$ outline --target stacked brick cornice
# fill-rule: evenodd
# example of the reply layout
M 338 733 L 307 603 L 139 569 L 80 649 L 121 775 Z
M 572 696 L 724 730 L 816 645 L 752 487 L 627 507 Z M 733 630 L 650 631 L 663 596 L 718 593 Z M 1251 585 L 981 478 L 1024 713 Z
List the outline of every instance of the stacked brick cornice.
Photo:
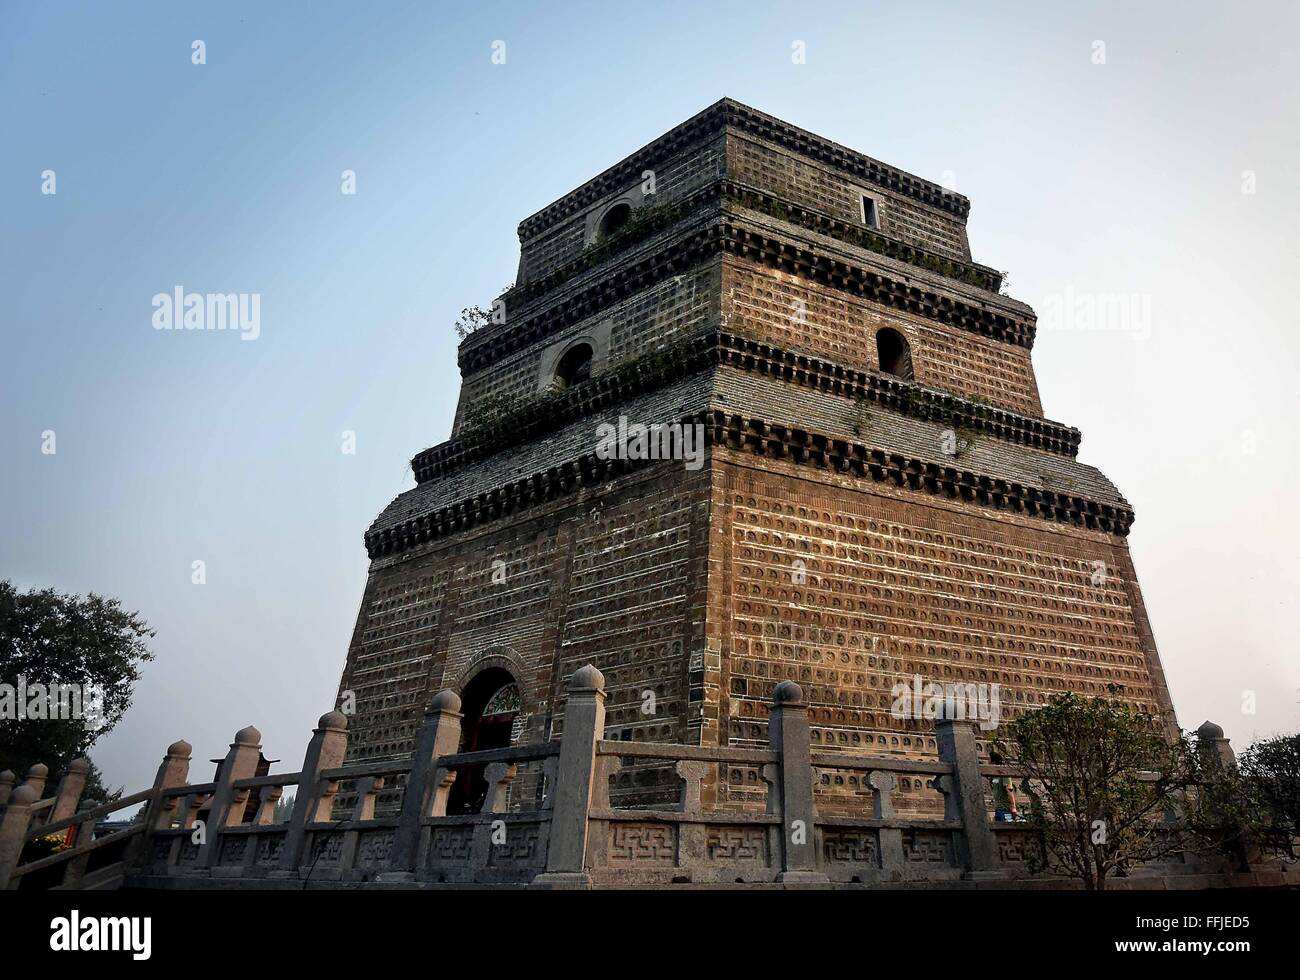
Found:
M 598 313 L 648 285 L 676 275 L 686 268 L 726 253 L 790 273 L 867 300 L 1031 350 L 1035 334 L 1035 317 L 1023 304 L 920 267 L 912 267 L 865 249 L 850 250 L 826 237 L 818 241 L 799 233 L 795 226 L 776 227 L 767 220 L 721 209 L 716 215 L 690 215 L 673 234 L 658 236 L 651 247 L 614 255 L 563 290 L 544 290 L 531 302 L 529 288 L 515 288 L 501 297 L 509 314 L 505 321 L 479 329 L 462 343 L 458 359 L 463 373 L 469 374 Z M 525 300 L 515 312 L 515 299 Z

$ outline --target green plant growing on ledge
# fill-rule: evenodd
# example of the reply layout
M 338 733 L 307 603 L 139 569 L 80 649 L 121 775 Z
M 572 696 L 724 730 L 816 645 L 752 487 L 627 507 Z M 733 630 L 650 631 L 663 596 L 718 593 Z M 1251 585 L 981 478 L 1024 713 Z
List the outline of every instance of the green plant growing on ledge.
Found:
M 729 193 L 723 198 L 726 205 L 758 211 L 773 218 L 823 233 L 893 259 L 935 272 L 947 278 L 955 279 L 988 291 L 999 289 L 997 278 L 977 269 L 896 241 L 876 231 L 857 227 L 801 209 L 791 208 L 781 201 L 754 194 Z
M 855 436 L 862 436 L 865 431 L 868 417 L 867 408 L 867 398 L 865 392 L 858 391 L 853 397 L 853 405 L 850 415 L 850 427 Z
M 522 400 L 508 393 L 498 393 L 478 399 L 466 412 L 460 440 L 486 450 L 512 445 L 530 436 L 530 427 L 542 422 L 563 424 L 573 416 L 572 393 L 600 378 L 613 385 L 633 391 L 645 390 L 689 369 L 691 351 L 701 335 L 696 333 L 668 347 L 625 360 L 582 385 L 566 388 L 550 385 L 536 396 Z
M 455 330 L 458 336 L 462 340 L 488 324 L 491 316 L 489 312 L 479 307 L 468 307 L 463 309 L 455 324 Z

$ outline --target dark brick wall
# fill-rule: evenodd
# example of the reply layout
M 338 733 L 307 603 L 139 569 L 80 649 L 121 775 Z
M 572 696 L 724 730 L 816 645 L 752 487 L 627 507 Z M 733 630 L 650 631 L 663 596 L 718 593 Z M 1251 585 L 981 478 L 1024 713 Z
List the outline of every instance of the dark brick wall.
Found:
M 724 260 L 722 288 L 725 323 L 737 332 L 864 370 L 879 371 L 874 333 L 883 327 L 893 327 L 908 338 L 916 382 L 966 397 L 975 397 L 1022 414 L 1041 416 L 1042 411 L 1029 350 L 921 317 L 878 306 L 855 295 L 730 256 Z
M 460 434 L 467 417 L 483 399 L 506 397 L 522 400 L 537 397 L 542 380 L 540 370 L 548 350 L 562 348 L 572 340 L 606 324 L 609 329 L 609 348 L 605 369 L 612 368 L 621 362 L 671 345 L 718 318 L 721 258 L 715 258 L 645 289 L 500 360 L 463 378 L 453 434 Z
M 639 176 L 617 190 L 594 201 L 581 212 L 533 236 L 521 240 L 521 256 L 518 283 L 526 283 L 541 277 L 578 258 L 587 244 L 585 234 L 588 215 L 602 213 L 608 203 L 642 183 Z M 723 177 L 725 170 L 725 134 L 720 132 L 712 137 L 651 167 L 655 176 L 655 196 L 647 200 L 647 206 L 668 206 L 704 185 Z
M 926 724 L 892 718 L 890 687 L 917 674 L 939 683 L 963 681 L 1001 684 L 1002 718 L 1008 718 L 1060 691 L 1103 696 L 1109 683 L 1120 685 L 1128 698 L 1153 712 L 1169 704 L 1144 609 L 1134 599 L 1131 563 L 1123 540 L 1098 532 L 1059 527 L 953 502 L 926 499 L 763 458 L 716 451 L 714 465 L 709 637 L 722 656 L 713 678 L 723 722 L 716 733 L 720 744 L 765 745 L 768 707 L 774 686 L 788 678 L 800 684 L 809 703 L 813 750 L 934 755 Z M 1105 563 L 1104 579 L 1092 584 L 1098 561 Z
M 460 687 L 481 659 L 518 664 L 526 725 L 520 728 L 521 739 L 542 739 L 563 733 L 563 685 L 576 668 L 591 661 L 606 674 L 608 737 L 653 741 L 697 741 L 703 702 L 691 699 L 691 652 L 702 650 L 709 469 L 691 473 L 676 463 L 664 463 L 531 513 L 526 519 L 501 522 L 479 534 L 463 535 L 435 547 L 373 564 L 341 688 L 356 692 L 358 711 L 350 726 L 349 762 L 406 754 L 429 699 L 437 690 Z M 622 779 L 624 796 L 639 785 L 635 769 Z M 493 583 L 493 562 L 505 561 L 505 582 Z M 654 695 L 654 714 L 643 713 L 647 690 Z
M 729 131 L 727 147 L 727 172 L 735 179 L 775 194 L 786 201 L 808 207 L 845 221 L 862 223 L 861 197 L 864 191 L 877 203 L 879 231 L 898 239 L 959 258 L 969 259 L 971 255 L 964 221 L 953 215 L 843 172 L 746 133 Z

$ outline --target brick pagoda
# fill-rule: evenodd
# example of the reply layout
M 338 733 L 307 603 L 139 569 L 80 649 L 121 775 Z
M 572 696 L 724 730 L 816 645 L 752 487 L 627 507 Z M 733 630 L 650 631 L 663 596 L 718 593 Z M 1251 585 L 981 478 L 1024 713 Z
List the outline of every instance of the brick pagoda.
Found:
M 1002 718 L 1066 690 L 1097 696 L 1114 683 L 1131 701 L 1172 720 L 1171 704 L 1126 542 L 1133 510 L 1103 473 L 1076 460 L 1080 431 L 1043 417 L 1032 361 L 1035 313 L 1002 292 L 999 272 L 971 260 L 965 197 L 725 98 L 520 223 L 518 281 L 495 304 L 493 319 L 460 344 L 461 396 L 451 437 L 411 460 L 417 485 L 392 501 L 365 535 L 371 568 L 340 688 L 355 695 L 348 761 L 406 757 L 432 694 L 450 688 L 463 698 L 465 751 L 563 737 L 567 679 L 585 662 L 600 666 L 608 693 L 607 738 L 739 747 L 767 745 L 767 716 L 776 684 L 797 680 L 810 707 L 813 750 L 933 755 L 933 723 L 894 717 L 890 688 L 914 680 L 1000 684 Z M 708 446 L 701 466 L 598 454 L 601 424 L 615 425 L 624 423 L 701 425 Z M 673 797 L 670 771 L 634 767 L 615 776 L 615 796 L 635 803 Z M 720 803 L 762 800 L 755 773 L 735 769 L 706 791 Z M 852 805 L 861 788 L 824 782 L 818 798 Z

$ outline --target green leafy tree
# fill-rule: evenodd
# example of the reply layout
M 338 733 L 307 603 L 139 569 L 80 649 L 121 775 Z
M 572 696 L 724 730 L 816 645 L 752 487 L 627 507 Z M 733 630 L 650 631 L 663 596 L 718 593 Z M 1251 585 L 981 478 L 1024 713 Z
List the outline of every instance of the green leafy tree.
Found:
M 85 596 L 61 594 L 49 589 L 20 592 L 8 581 L 0 581 L 0 683 L 15 694 L 0 698 L 0 769 L 11 769 L 20 776 L 37 761 L 49 767 L 52 778 L 57 779 L 72 759 L 83 755 L 99 739 L 111 731 L 130 705 L 142 664 L 154 658 L 146 643 L 155 633 L 137 613 L 125 611 L 118 601 L 91 593 Z M 16 697 L 20 677 L 29 685 L 78 685 L 83 694 L 83 717 L 51 718 L 22 717 Z M 92 767 L 88 798 L 112 796 Z M 85 716 L 86 693 L 94 687 L 100 695 L 95 716 Z
M 89 760 L 90 767 L 80 800 L 81 807 L 96 806 L 115 801 L 123 795 L 124 787 L 120 786 L 114 789 L 104 782 L 103 774 L 93 760 Z
M 295 794 L 291 793 L 283 796 L 275 802 L 273 809 L 273 823 L 280 824 L 287 822 L 290 818 L 295 802 Z
M 1250 834 L 1262 850 L 1296 859 L 1295 841 L 1300 837 L 1300 733 L 1269 738 L 1252 744 L 1238 758 L 1238 768 Z
M 1194 788 L 1187 794 L 1184 812 L 1186 827 L 1196 849 L 1206 851 L 1218 850 L 1236 864 L 1239 870 L 1247 870 L 1251 835 L 1251 791 L 1238 767 L 1225 765 L 1213 740 L 1223 732 L 1215 726 L 1207 733 L 1204 725 L 1192 738 L 1191 744 L 1195 751 L 1191 754 Z
M 1187 845 L 1182 834 L 1163 820 L 1166 814 L 1181 808 L 1184 792 L 1195 777 L 1191 749 L 1184 736 L 1170 741 L 1160 720 L 1113 696 L 1119 692 L 1112 686 L 1111 697 L 1089 699 L 1070 693 L 1055 696 L 1045 705 L 1006 721 L 992 749 L 1023 769 L 1033 793 L 1027 823 L 1037 834 L 1043 850 L 1037 861 L 1038 868 L 1080 879 L 1088 889 L 1104 890 L 1107 877 L 1126 873 L 1131 866 L 1160 858 Z

